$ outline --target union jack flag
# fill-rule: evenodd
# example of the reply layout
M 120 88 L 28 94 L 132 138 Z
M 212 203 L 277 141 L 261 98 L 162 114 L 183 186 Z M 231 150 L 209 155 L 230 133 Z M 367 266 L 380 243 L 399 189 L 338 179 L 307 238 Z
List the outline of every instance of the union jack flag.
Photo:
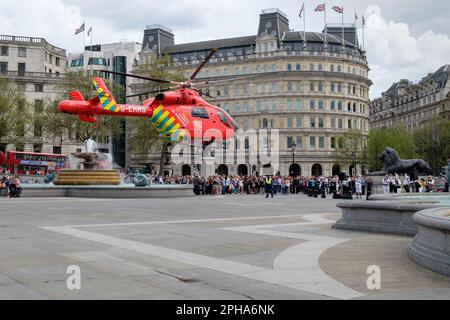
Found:
M 343 14 L 342 13 L 344 12 L 344 8 L 343 7 L 335 6 L 332 8 L 335 12 Z
M 317 12 L 325 11 L 325 4 L 321 4 L 317 6 L 315 10 Z

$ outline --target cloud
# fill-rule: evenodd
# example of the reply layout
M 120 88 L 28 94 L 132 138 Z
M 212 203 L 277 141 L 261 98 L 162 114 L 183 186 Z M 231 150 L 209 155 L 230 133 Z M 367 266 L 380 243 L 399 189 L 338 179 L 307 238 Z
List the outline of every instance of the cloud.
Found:
M 387 90 L 393 83 L 401 79 L 407 79 L 413 81 L 417 81 L 428 74 L 435 71 L 441 66 L 450 62 L 450 40 L 447 35 L 437 34 L 430 30 L 417 37 L 412 36 L 408 24 L 392 21 L 388 21 L 382 17 L 381 10 L 378 6 L 370 6 L 367 10 L 367 43 L 366 48 L 370 67 L 372 70 L 368 76 L 373 80 L 374 85 L 371 89 L 371 98 L 379 97 L 383 91 Z

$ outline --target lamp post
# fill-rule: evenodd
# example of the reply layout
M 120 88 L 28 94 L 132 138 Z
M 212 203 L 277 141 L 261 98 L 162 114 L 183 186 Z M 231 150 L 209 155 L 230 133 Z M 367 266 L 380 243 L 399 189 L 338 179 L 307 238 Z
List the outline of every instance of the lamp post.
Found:
M 356 167 L 356 153 L 354 152 L 351 153 L 352 159 L 352 171 L 354 171 L 350 174 L 353 176 L 356 176 L 357 172 Z
M 295 159 L 295 154 L 296 148 L 297 146 L 295 142 L 293 142 L 291 147 L 292 159 L 293 159 L 292 162 L 292 167 L 291 176 L 294 176 L 295 172 L 294 173 Z

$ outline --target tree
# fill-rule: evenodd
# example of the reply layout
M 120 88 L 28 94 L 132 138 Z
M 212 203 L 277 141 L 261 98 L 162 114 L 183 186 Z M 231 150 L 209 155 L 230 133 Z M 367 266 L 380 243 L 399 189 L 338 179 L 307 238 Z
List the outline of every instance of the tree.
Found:
M 68 93 L 72 91 L 79 91 L 87 101 L 93 98 L 98 94 L 93 90 L 92 83 L 92 74 L 81 72 L 71 72 L 66 74 L 66 81 L 59 86 L 59 89 L 65 93 L 54 100 L 46 102 L 46 106 L 41 115 L 36 115 L 41 122 L 43 130 L 47 135 L 60 139 L 62 145 L 64 139 L 81 143 L 89 139 L 97 139 L 110 136 L 119 136 L 122 132 L 120 125 L 119 119 L 112 117 L 98 117 L 96 123 L 90 123 L 82 122 L 78 116 L 65 114 L 59 112 L 58 105 L 60 101 L 69 98 Z M 123 89 L 118 86 L 110 83 L 109 86 L 115 94 L 120 94 Z
M 335 162 L 345 167 L 351 165 L 355 168 L 358 163 L 364 163 L 364 136 L 360 130 L 350 129 L 345 133 L 341 136 L 337 138 L 334 155 Z
M 450 120 L 439 118 L 433 118 L 432 120 L 419 129 L 414 132 L 414 139 L 418 156 L 425 160 L 435 172 L 440 172 L 441 168 L 447 164 L 447 160 L 450 158 Z
M 384 165 L 379 158 L 380 155 L 386 147 L 394 148 L 402 159 L 411 159 L 415 157 L 415 145 L 413 135 L 407 132 L 405 128 L 402 124 L 397 124 L 395 127 L 387 129 L 375 129 L 370 131 L 369 136 L 367 154 L 370 171 L 380 171 Z
M 129 152 L 141 154 L 147 154 L 152 151 L 157 152 L 161 152 L 160 165 L 160 170 L 159 175 L 163 176 L 164 172 L 165 156 L 167 152 L 169 145 L 162 141 L 157 131 L 151 124 L 149 119 L 136 118 L 128 120 L 128 127 L 131 128 L 128 140 Z M 175 69 L 170 56 L 159 57 L 156 55 L 151 55 L 147 63 L 141 65 L 137 68 L 136 73 L 142 76 L 158 79 L 177 81 L 185 81 L 185 75 L 181 70 Z M 148 96 L 153 93 L 165 91 L 171 88 L 156 82 L 149 82 L 144 84 L 139 85 L 139 90 L 143 96 Z
M 17 88 L 17 84 L 7 79 L 0 77 L 0 145 L 5 146 L 9 144 L 23 144 L 25 140 L 26 127 L 30 124 L 30 113 L 28 109 L 24 93 Z

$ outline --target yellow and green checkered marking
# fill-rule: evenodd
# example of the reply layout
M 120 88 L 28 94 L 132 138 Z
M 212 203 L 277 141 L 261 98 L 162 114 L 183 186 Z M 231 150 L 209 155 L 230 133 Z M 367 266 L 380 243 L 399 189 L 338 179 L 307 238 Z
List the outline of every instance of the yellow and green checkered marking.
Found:
M 120 111 L 120 107 L 118 107 L 116 102 L 115 100 L 104 84 L 103 84 L 99 81 L 95 79 L 94 78 L 93 82 L 103 109 L 107 111 L 115 112 L 116 113 Z
M 181 142 L 185 135 L 185 130 L 181 129 L 180 130 L 181 126 L 177 120 L 174 116 L 170 116 L 170 112 L 168 111 L 161 105 L 153 111 L 153 115 L 151 119 L 152 124 L 157 130 L 163 139 L 168 142 Z

